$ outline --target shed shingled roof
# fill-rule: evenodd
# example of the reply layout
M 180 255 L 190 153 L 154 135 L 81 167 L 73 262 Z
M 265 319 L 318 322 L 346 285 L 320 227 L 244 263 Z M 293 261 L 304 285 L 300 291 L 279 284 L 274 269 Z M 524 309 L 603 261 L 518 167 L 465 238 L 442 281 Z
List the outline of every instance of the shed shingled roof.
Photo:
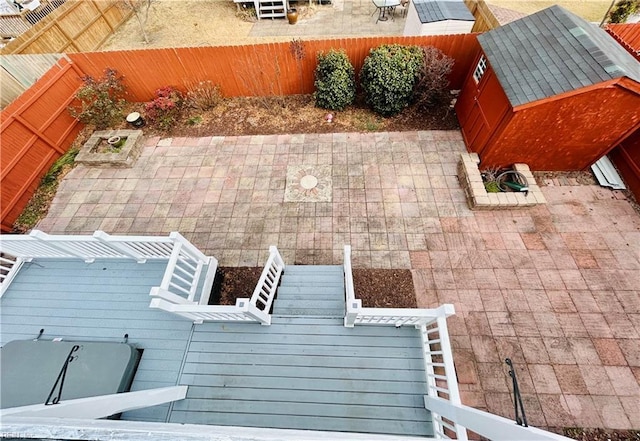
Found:
M 469 21 L 474 21 L 475 19 L 463 1 L 447 1 L 419 0 L 414 2 L 421 23 L 430 23 L 448 20 Z
M 605 31 L 564 9 L 556 5 L 482 34 L 477 38 L 490 64 L 501 84 L 512 106 L 521 105 L 602 82 L 626 76 L 640 83 L 640 63 L 636 60 Z

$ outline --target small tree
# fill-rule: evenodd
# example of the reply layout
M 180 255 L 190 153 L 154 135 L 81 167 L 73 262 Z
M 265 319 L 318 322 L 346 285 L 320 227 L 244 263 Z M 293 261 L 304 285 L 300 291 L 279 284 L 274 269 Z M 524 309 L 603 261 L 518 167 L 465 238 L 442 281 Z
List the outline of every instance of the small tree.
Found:
M 423 61 L 414 90 L 414 100 L 417 106 L 424 108 L 431 107 L 442 103 L 446 101 L 449 95 L 448 90 L 449 83 L 448 76 L 451 72 L 454 64 L 454 60 L 435 47 L 430 46 L 428 47 L 422 47 L 423 57 Z
M 150 122 L 155 124 L 162 130 L 166 131 L 170 130 L 177 121 L 180 116 L 184 101 L 184 96 L 182 92 L 171 86 L 166 86 L 155 91 L 155 97 L 152 101 L 145 103 L 144 109 L 146 117 Z
M 124 7 L 132 11 L 137 19 L 144 43 L 148 44 L 150 41 L 146 28 L 147 26 L 149 16 L 149 12 L 151 5 L 154 0 L 121 0 Z
M 317 107 L 333 110 L 342 110 L 347 106 L 353 103 L 356 94 L 355 71 L 351 63 L 344 50 L 337 51 L 332 49 L 325 54 L 321 52 L 317 55 L 318 64 L 315 70 L 315 91 L 314 96 Z
M 638 0 L 619 0 L 615 5 L 611 11 L 609 15 L 609 21 L 612 23 L 625 23 L 629 16 L 637 11 L 639 7 L 640 1 Z
M 70 106 L 68 109 L 71 115 L 82 123 L 94 125 L 96 129 L 100 130 L 105 129 L 113 124 L 122 118 L 125 104 L 126 88 L 123 82 L 124 77 L 119 75 L 115 69 L 106 68 L 102 78 L 96 79 L 89 75 L 82 76 L 83 86 L 76 92 L 75 97 L 79 102 L 79 104 Z
M 423 62 L 423 52 L 419 46 L 406 46 L 395 44 L 393 45 L 383 45 L 371 50 L 364 62 L 360 75 L 360 82 L 365 92 L 367 102 L 375 112 L 385 116 L 390 116 L 398 113 L 408 106 L 412 99 L 414 87 Z

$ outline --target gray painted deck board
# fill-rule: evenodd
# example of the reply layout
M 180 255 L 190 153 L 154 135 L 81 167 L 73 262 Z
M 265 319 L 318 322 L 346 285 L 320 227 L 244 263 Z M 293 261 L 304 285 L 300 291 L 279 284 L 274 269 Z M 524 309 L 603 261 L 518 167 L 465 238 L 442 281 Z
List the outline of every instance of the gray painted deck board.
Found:
M 287 265 L 285 269 L 285 274 L 291 274 L 310 273 L 308 272 L 317 273 L 321 272 L 324 273 L 343 274 L 343 267 L 339 265 Z
M 88 264 L 80 260 L 47 260 L 41 259 L 24 265 L 1 300 L 1 312 L 0 337 L 2 344 L 15 339 L 34 338 L 42 327 L 45 331 L 43 338 L 49 339 L 59 337 L 66 340 L 121 341 L 125 333 L 129 335 L 129 343 L 144 350 L 142 358 L 131 389 L 139 390 L 176 385 L 192 327 L 192 322 L 149 307 L 149 291 L 151 287 L 159 285 L 167 263 L 160 261 L 150 261 L 144 264 L 122 260 L 101 260 Z M 154 421 L 167 421 L 169 404 L 125 413 L 123 419 Z
M 196 423 L 258 427 L 291 428 L 431 436 L 430 414 L 424 409 L 422 397 L 426 391 L 419 333 L 414 328 L 366 327 L 344 328 L 341 318 L 275 317 L 270 327 L 264 327 L 251 324 L 207 323 L 195 327 L 180 382 L 191 385 L 186 399 L 173 405 L 169 421 L 179 423 Z

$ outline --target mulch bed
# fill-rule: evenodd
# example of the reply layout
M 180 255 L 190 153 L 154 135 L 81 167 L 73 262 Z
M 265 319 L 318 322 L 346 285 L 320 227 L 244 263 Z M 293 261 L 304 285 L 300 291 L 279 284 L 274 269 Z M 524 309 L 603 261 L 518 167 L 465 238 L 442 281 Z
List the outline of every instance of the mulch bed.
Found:
M 410 270 L 402 269 L 353 269 L 356 298 L 361 299 L 364 307 L 395 308 L 416 308 L 417 306 L 413 283 Z M 262 272 L 263 267 L 219 267 L 216 274 L 216 279 L 209 304 L 214 305 L 235 305 L 237 298 L 250 298 Z
M 581 441 L 640 441 L 640 431 L 636 430 L 624 430 L 618 431 L 602 429 L 565 428 L 563 429 L 564 435 L 573 439 Z
M 362 299 L 362 307 L 391 308 L 417 308 L 417 304 L 413 282 L 410 269 L 359 269 L 353 269 L 354 288 L 357 299 Z
M 185 109 L 169 133 L 164 132 L 149 122 L 144 128 L 146 136 L 154 135 L 180 137 L 264 135 L 277 134 L 306 133 L 367 132 L 429 130 L 454 130 L 460 128 L 454 110 L 445 105 L 424 111 L 411 106 L 397 115 L 385 118 L 377 115 L 368 108 L 361 98 L 355 103 L 343 111 L 330 112 L 316 107 L 312 95 L 294 95 L 281 97 L 243 97 L 225 98 L 221 104 L 208 111 Z M 129 105 L 126 112 L 138 111 L 144 114 L 142 102 Z M 324 118 L 328 113 L 332 113 L 334 122 L 328 123 Z
M 238 298 L 250 298 L 260 277 L 263 267 L 218 267 L 216 273 L 213 290 L 209 302 L 210 305 L 235 305 Z

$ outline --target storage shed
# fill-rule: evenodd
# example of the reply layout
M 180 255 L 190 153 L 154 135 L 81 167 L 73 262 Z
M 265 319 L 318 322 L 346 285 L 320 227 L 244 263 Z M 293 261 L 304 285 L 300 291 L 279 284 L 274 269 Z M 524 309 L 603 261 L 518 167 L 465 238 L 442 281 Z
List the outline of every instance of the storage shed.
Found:
M 640 127 L 640 63 L 603 30 L 557 5 L 478 36 L 481 49 L 463 87 L 455 107 L 468 150 L 479 153 L 483 166 L 506 166 L 515 163 L 526 163 L 534 170 L 580 170 L 588 167 Z
M 627 186 L 633 193 L 638 201 L 640 198 L 640 129 L 638 129 L 615 148 L 608 155 L 615 165 L 622 176 Z M 640 23 L 627 23 L 623 24 L 609 24 L 606 29 L 608 33 L 614 37 L 619 43 L 624 48 L 637 59 L 640 60 Z
M 404 29 L 404 36 L 417 36 L 470 33 L 474 24 L 475 18 L 462 0 L 452 1 L 414 0 L 409 3 L 408 11 Z

